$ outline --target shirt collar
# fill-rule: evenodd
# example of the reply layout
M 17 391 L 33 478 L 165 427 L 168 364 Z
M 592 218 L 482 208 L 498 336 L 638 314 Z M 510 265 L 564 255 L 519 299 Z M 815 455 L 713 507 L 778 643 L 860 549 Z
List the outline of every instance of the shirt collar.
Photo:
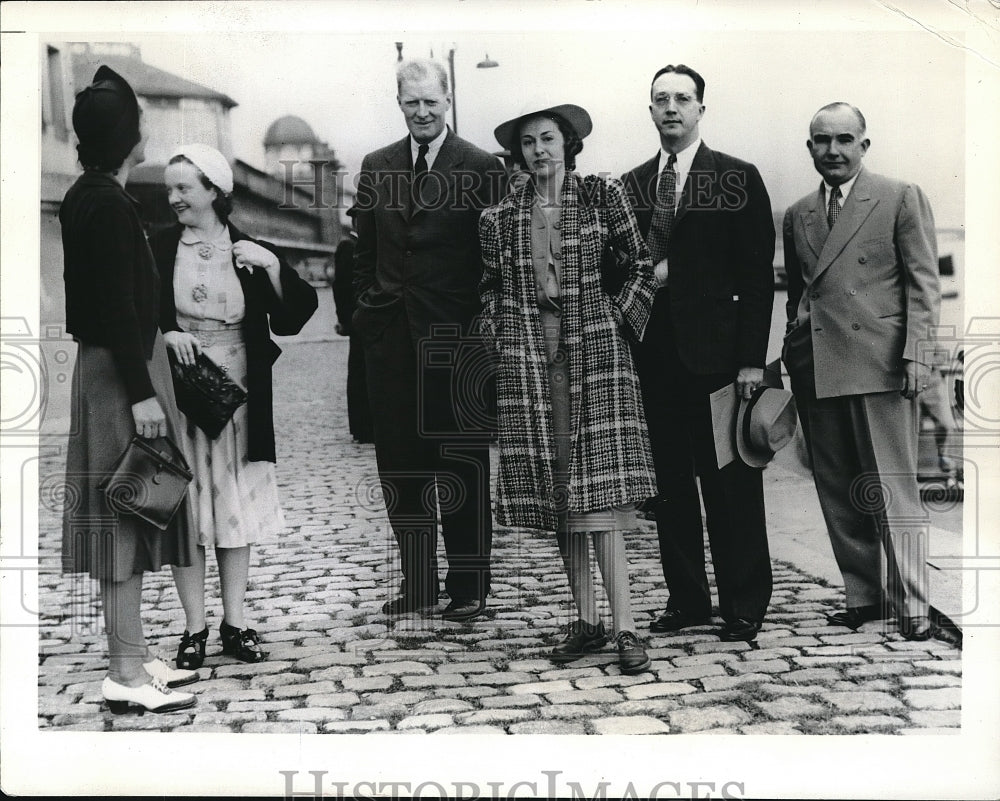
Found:
M 428 151 L 425 158 L 430 169 L 448 133 L 448 128 L 446 125 L 440 134 L 428 143 Z M 418 156 L 419 143 L 410 135 L 410 140 L 412 164 L 415 164 Z
M 685 175 L 689 172 L 698 149 L 701 143 L 700 135 L 691 143 L 681 151 L 676 154 L 675 171 L 680 175 Z M 670 154 L 661 148 L 660 155 L 658 172 L 662 172 L 668 161 Z
M 841 196 L 842 200 L 841 204 L 846 201 L 860 173 L 860 169 L 852 178 L 840 185 Z M 824 190 L 824 202 L 828 204 L 833 187 L 824 180 L 823 182 Z

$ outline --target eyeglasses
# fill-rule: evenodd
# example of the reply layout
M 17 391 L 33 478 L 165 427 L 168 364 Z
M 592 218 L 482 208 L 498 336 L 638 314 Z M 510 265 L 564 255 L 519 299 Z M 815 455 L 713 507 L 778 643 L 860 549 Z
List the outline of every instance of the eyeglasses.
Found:
M 673 95 L 665 94 L 659 94 L 652 98 L 652 104 L 659 108 L 667 107 L 672 99 L 675 105 L 680 106 L 685 106 L 697 101 L 697 98 L 693 95 L 685 93 L 678 93 Z

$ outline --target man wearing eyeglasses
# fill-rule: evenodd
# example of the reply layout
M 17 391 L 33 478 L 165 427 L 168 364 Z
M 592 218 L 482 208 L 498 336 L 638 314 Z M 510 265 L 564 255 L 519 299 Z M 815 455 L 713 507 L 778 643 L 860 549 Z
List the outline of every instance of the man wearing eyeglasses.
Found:
M 754 165 L 709 148 L 700 138 L 705 82 L 696 71 L 682 64 L 665 66 L 653 76 L 649 112 L 659 135 L 660 149 L 654 157 L 622 177 L 649 246 L 660 286 L 645 334 L 636 352 L 659 489 L 654 505 L 663 572 L 670 595 L 665 611 L 649 628 L 658 634 L 707 623 L 711 616 L 711 596 L 706 573 L 701 508 L 703 500 L 725 641 L 753 640 L 760 629 L 771 596 L 772 578 L 766 533 L 761 472 L 738 459 L 719 469 L 716 457 L 710 403 L 711 393 L 730 384 L 746 399 L 762 384 L 774 293 L 773 262 L 775 233 L 768 193 Z

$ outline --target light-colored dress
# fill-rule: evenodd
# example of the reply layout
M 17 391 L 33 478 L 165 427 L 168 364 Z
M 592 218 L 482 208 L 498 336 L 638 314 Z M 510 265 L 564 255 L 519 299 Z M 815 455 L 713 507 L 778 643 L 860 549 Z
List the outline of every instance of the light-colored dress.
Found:
M 531 236 L 536 295 L 547 359 L 547 369 L 552 401 L 552 421 L 556 452 L 555 489 L 559 529 L 574 533 L 609 531 L 626 532 L 638 527 L 635 505 L 631 504 L 580 513 L 570 513 L 567 508 L 571 451 L 573 436 L 571 428 L 569 366 L 562 335 L 561 279 L 562 243 L 559 205 L 542 206 L 537 199 L 532 209 Z
M 278 494 L 274 463 L 265 461 L 248 462 L 247 404 L 243 404 L 216 439 L 210 440 L 200 428 L 189 422 L 183 438 L 194 476 L 190 489 L 199 544 L 224 548 L 236 548 L 273 538 L 285 525 Z M 211 242 L 202 241 L 188 229 L 182 232 L 176 255 L 173 285 L 178 327 L 198 337 L 203 352 L 226 371 L 231 379 L 245 389 L 247 385 L 247 361 L 242 329 L 245 306 L 244 294 L 232 260 L 232 245 L 228 230 Z

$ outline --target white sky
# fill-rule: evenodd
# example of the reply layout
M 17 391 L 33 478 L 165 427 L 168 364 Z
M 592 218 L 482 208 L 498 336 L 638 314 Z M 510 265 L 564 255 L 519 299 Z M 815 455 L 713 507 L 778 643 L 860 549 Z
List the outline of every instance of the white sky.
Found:
M 454 42 L 459 133 L 485 149 L 498 149 L 492 129 L 531 101 L 578 103 L 589 110 L 596 126 L 577 162 L 580 171 L 620 173 L 653 155 L 659 144 L 648 115 L 648 87 L 652 74 L 665 63 L 687 63 L 702 73 L 707 83 L 702 133 L 707 144 L 758 164 L 776 209 L 782 209 L 819 183 L 805 147 L 809 117 L 819 106 L 837 99 L 855 103 L 867 116 L 872 147 L 865 162 L 870 169 L 919 183 L 929 195 L 940 227 L 960 226 L 963 222 L 965 109 L 964 51 L 919 28 L 907 32 L 683 31 L 672 34 L 639 30 L 565 33 L 404 32 L 366 35 L 350 34 L 258 33 L 131 36 L 149 63 L 229 94 L 240 104 L 231 112 L 235 156 L 262 167 L 263 137 L 270 122 L 287 113 L 301 116 L 334 148 L 349 170 L 357 170 L 364 153 L 404 135 L 405 127 L 394 97 L 395 41 L 404 41 L 404 55 L 443 55 Z M 501 66 L 484 71 L 474 67 L 488 53 Z

